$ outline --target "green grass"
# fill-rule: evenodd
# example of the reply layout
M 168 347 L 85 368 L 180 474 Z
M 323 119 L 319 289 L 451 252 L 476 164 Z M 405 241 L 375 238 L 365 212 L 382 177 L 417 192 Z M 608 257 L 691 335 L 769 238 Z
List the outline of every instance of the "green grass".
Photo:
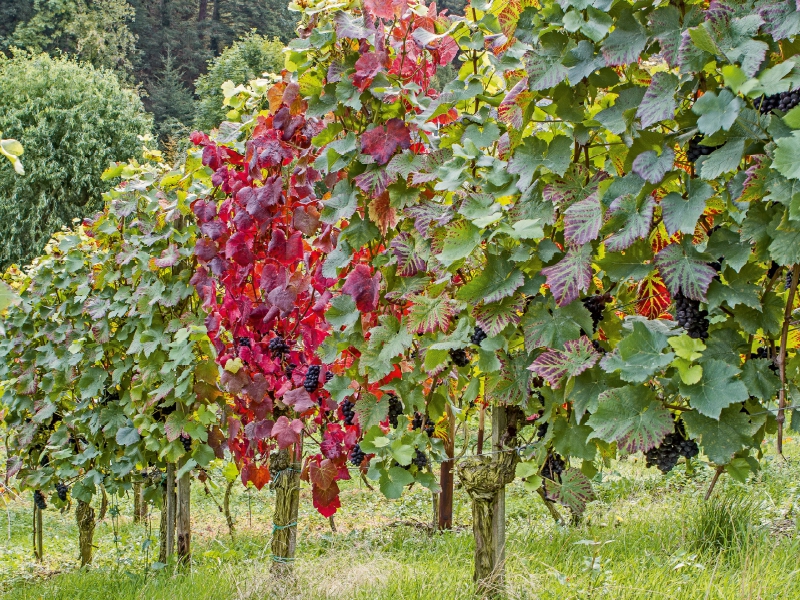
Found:
M 94 567 L 78 571 L 74 514 L 61 514 L 51 509 L 45 512 L 45 561 L 40 565 L 31 560 L 29 498 L 9 502 L 10 542 L 3 526 L 0 547 L 0 588 L 9 600 L 57 599 L 72 600 L 148 599 L 157 600 L 346 598 L 370 600 L 440 599 L 469 598 L 472 594 L 472 542 L 469 498 L 457 489 L 455 504 L 456 531 L 432 535 L 417 525 L 430 520 L 431 500 L 426 490 L 414 488 L 397 501 L 389 501 L 355 481 L 343 487 L 342 509 L 336 517 L 337 533 L 332 533 L 328 521 L 313 510 L 307 488 L 302 493 L 295 581 L 275 581 L 269 578 L 272 495 L 266 490 L 249 494 L 239 489 L 234 500 L 237 532 L 232 540 L 214 501 L 197 486 L 193 496 L 193 567 L 180 573 L 169 567 L 157 572 L 149 568 L 157 542 L 158 511 L 152 515 L 152 547 L 146 552 L 147 529 L 129 520 L 132 509 L 128 499 L 121 500 L 117 544 L 111 517 L 98 524 L 95 537 L 98 547 Z M 616 462 L 596 486 L 599 499 L 588 507 L 585 521 L 576 527 L 554 524 L 537 494 L 526 493 L 520 484 L 509 485 L 507 500 L 507 583 L 504 597 L 511 599 L 725 599 L 800 599 L 800 539 L 796 535 L 795 510 L 800 492 L 800 462 L 768 461 L 762 474 L 743 485 L 723 475 L 711 502 L 702 501 L 713 471 L 700 463 L 691 475 L 681 465 L 666 478 L 632 458 Z M 792 443 L 789 454 L 800 455 L 800 448 Z

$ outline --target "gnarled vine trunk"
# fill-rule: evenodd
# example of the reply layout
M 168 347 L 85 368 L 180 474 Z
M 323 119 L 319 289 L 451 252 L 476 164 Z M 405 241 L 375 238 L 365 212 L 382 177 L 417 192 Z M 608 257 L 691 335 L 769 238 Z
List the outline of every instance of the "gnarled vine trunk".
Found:
M 473 578 L 477 585 L 476 592 L 482 598 L 501 595 L 504 584 L 505 537 L 505 486 L 513 481 L 517 464 L 520 460 L 516 450 L 501 451 L 501 437 L 505 430 L 505 409 L 498 407 L 493 411 L 493 438 L 496 454 L 470 457 L 458 465 L 459 478 L 472 500 L 473 516 L 473 530 L 475 541 L 475 562 Z
M 91 564 L 93 556 L 93 537 L 96 524 L 94 508 L 88 503 L 78 499 L 75 514 L 79 532 L 79 550 L 81 566 L 85 566 Z
M 273 453 L 270 457 L 271 487 L 275 492 L 275 505 L 273 521 L 272 554 L 273 565 L 272 573 L 277 576 L 284 576 L 291 573 L 296 550 L 297 521 L 299 508 L 300 478 L 300 463 L 293 461 L 289 450 L 285 449 Z

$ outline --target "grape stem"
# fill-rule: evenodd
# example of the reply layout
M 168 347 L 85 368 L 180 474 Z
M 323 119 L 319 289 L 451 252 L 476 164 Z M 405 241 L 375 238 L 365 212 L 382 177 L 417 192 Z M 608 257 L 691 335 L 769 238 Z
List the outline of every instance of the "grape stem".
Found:
M 786 405 L 786 359 L 788 336 L 788 331 L 791 320 L 795 295 L 800 274 L 800 265 L 795 265 L 792 270 L 792 277 L 784 314 L 784 320 L 781 334 L 780 349 L 777 357 L 777 361 L 780 375 L 781 385 L 779 392 L 779 409 L 776 420 L 778 425 L 776 447 L 777 452 L 781 457 L 785 459 L 783 452 L 783 432 L 785 420 L 785 416 L 784 409 Z
M 714 476 L 706 493 L 704 499 L 706 501 L 708 501 L 714 489 L 719 478 L 725 467 L 723 466 L 717 466 Z

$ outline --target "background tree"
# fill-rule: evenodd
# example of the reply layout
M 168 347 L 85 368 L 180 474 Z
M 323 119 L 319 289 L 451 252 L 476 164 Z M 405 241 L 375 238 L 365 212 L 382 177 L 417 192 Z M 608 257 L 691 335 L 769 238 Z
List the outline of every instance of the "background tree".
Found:
M 65 59 L 54 59 L 43 54 L 38 56 L 24 55 L 0 59 L 0 94 L 4 99 L 0 112 L 0 130 L 19 141 L 26 149 L 27 174 L 21 177 L 7 169 L 0 171 L 0 265 L 26 261 L 40 252 L 53 232 L 70 223 L 73 218 L 89 215 L 100 207 L 101 195 L 110 185 L 99 177 L 111 161 L 123 160 L 138 153 L 141 145 L 138 136 L 150 132 L 151 122 L 136 94 L 122 88 L 117 77 L 110 72 Z
M 9 17 L 19 21 L 14 29 L 5 35 L 5 46 L 15 46 L 34 52 L 46 52 L 50 54 L 64 53 L 99 67 L 111 69 L 124 78 L 128 77 L 133 66 L 136 38 L 128 27 L 136 12 L 126 0 L 37 0 L 31 5 L 23 1 L 13 14 L 9 9 Z
M 218 126 L 224 119 L 227 109 L 223 106 L 224 100 L 222 85 L 229 80 L 236 85 L 242 85 L 255 78 L 261 77 L 263 73 L 280 73 L 284 65 L 284 47 L 278 38 L 269 38 L 253 32 L 235 42 L 218 57 L 208 63 L 208 71 L 197 79 L 195 87 L 198 100 L 195 124 L 199 129 L 208 130 Z

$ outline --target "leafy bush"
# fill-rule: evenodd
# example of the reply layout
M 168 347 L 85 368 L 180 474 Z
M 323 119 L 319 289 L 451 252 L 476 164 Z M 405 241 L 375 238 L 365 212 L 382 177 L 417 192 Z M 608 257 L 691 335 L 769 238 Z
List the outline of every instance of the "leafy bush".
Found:
M 100 176 L 111 161 L 123 160 L 138 153 L 141 145 L 137 136 L 149 133 L 152 119 L 144 112 L 140 99 L 134 92 L 122 88 L 115 74 L 67 59 L 54 59 L 44 55 L 18 55 L 10 59 L 0 58 L 0 130 L 7 136 L 17 139 L 25 148 L 26 174 L 20 177 L 10 169 L 0 169 L 0 266 L 27 261 L 40 252 L 52 234 L 77 217 L 88 216 L 101 207 L 101 194 L 110 188 L 110 182 L 102 182 Z
M 267 72 L 281 72 L 284 64 L 284 47 L 277 38 L 270 39 L 254 32 L 237 41 L 209 64 L 208 72 L 196 80 L 196 93 L 199 99 L 196 121 L 197 127 L 206 130 L 216 127 L 224 120 L 226 111 L 222 104 L 224 96 L 221 87 L 226 81 L 231 80 L 235 85 L 240 85 Z

